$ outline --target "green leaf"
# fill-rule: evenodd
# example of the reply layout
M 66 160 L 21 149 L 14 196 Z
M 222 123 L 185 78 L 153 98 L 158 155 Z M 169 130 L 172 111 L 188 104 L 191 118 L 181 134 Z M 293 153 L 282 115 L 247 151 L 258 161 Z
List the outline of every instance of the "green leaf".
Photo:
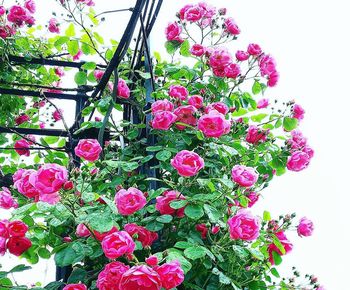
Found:
M 252 88 L 252 93 L 255 95 L 259 94 L 262 90 L 261 84 L 257 81 L 255 81 Z
M 183 56 L 187 57 L 191 56 L 190 49 L 190 45 L 188 40 L 187 40 L 183 41 L 183 42 L 180 47 L 180 54 Z
M 280 275 L 276 268 L 271 268 L 271 271 L 270 269 L 272 276 L 273 274 L 276 278 L 280 278 Z
M 9 271 L 7 272 L 9 273 L 24 272 L 22 271 L 30 270 L 32 267 L 24 265 L 25 264 L 22 264 L 18 265 L 14 267 Z
M 66 28 L 65 35 L 68 37 L 72 37 L 76 35 L 75 31 L 75 27 L 73 23 L 70 23 L 70 24 L 67 29 Z
M 174 247 L 182 249 L 185 249 L 193 246 L 194 245 L 188 242 L 182 241 L 180 241 L 178 242 L 174 245 Z
M 87 276 L 87 272 L 83 269 L 79 268 L 75 268 L 69 277 L 67 283 L 69 283 L 73 284 L 78 283 L 85 280 L 86 276 Z
M 194 260 L 202 258 L 205 256 L 206 256 L 206 251 L 204 247 L 200 246 L 193 246 L 184 250 L 184 255 L 188 258 L 192 260 Z
M 166 150 L 163 150 L 161 151 L 156 154 L 156 158 L 161 161 L 165 161 L 171 158 L 171 154 L 172 156 L 171 152 L 170 152 Z
M 174 218 L 170 215 L 162 215 L 158 217 L 155 219 L 159 222 L 164 223 L 170 223 L 173 219 Z
M 94 62 L 86 62 L 83 66 L 82 64 L 82 68 L 86 70 L 94 70 L 96 67 L 96 63 Z
M 95 199 L 95 193 L 91 192 L 86 192 L 85 190 L 82 194 L 82 198 L 84 202 L 88 203 L 94 201 Z
M 276 265 L 280 265 L 282 263 L 282 259 L 280 255 L 275 251 L 272 251 L 273 260 L 275 264 Z
M 85 72 L 81 71 L 80 71 L 76 73 L 74 78 L 75 82 L 78 86 L 82 85 L 86 85 L 87 83 L 87 76 Z
M 187 205 L 185 209 L 185 213 L 189 218 L 197 220 L 197 219 L 201 218 L 204 214 L 203 208 L 199 205 L 195 204 L 189 204 L 191 205 Z
M 67 48 L 68 52 L 71 56 L 75 56 L 79 51 L 79 44 L 77 40 L 70 40 L 67 45 Z
M 148 146 L 146 149 L 146 151 L 150 152 L 154 152 L 159 151 L 163 149 L 163 146 Z
M 177 201 L 173 201 L 170 203 L 170 207 L 174 209 L 178 209 L 182 208 L 186 206 L 188 202 L 185 200 L 181 200 Z
M 73 250 L 72 245 L 73 244 L 71 244 L 66 247 L 60 250 L 55 254 L 55 258 L 54 259 L 57 266 L 62 267 L 66 266 L 71 265 L 79 261 L 84 257 L 80 255 L 79 255 Z
M 285 130 L 289 132 L 290 131 L 294 130 L 298 125 L 298 120 L 296 118 L 284 117 L 283 122 L 283 126 Z
M 274 245 L 279 249 L 282 254 L 286 254 L 286 251 L 283 245 L 276 235 L 273 235 L 272 237 Z
M 93 33 L 93 34 L 95 38 L 100 44 L 104 44 L 104 40 L 102 36 L 96 32 Z
M 254 122 L 258 122 L 259 123 L 268 116 L 268 114 L 262 113 L 257 115 L 251 116 L 251 120 Z
M 264 211 L 263 214 L 263 220 L 267 222 L 271 220 L 271 217 L 270 212 L 266 211 Z
M 38 254 L 41 258 L 45 259 L 49 259 L 51 256 L 51 255 L 50 251 L 45 248 L 41 248 L 38 250 Z
M 266 258 L 264 256 L 259 250 L 251 248 L 248 248 L 249 252 L 251 253 L 253 257 L 261 261 L 262 261 Z
M 176 50 L 177 50 L 180 45 L 181 44 L 177 41 L 168 41 L 166 42 L 165 43 L 165 47 L 168 53 L 170 54 L 174 54 Z
M 113 218 L 110 213 L 109 211 L 101 213 L 97 212 L 96 212 L 89 215 L 88 220 L 89 225 L 95 230 L 102 233 L 107 232 L 113 227 Z
M 44 287 L 44 289 L 49 290 L 57 290 L 63 288 L 61 287 L 65 285 L 64 284 L 63 282 L 55 281 L 56 282 L 52 282 L 48 284 Z
M 209 220 L 213 223 L 217 223 L 221 216 L 221 213 L 215 208 L 207 204 L 205 204 L 204 207 L 204 209 L 209 218 Z

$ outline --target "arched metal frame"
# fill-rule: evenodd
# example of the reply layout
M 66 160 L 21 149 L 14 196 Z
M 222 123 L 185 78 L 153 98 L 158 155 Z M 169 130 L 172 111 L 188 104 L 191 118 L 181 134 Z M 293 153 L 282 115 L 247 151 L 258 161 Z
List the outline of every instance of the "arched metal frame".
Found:
M 0 126 L 0 133 L 6 133 L 24 135 L 57 136 L 69 138 L 67 144 L 65 151 L 74 157 L 74 166 L 80 166 L 80 160 L 74 154 L 74 148 L 80 139 L 89 138 L 102 139 L 101 145 L 110 138 L 109 134 L 103 128 L 102 132 L 96 129 L 83 131 L 81 134 L 74 135 L 73 133 L 79 129 L 84 120 L 82 114 L 82 110 L 91 104 L 91 100 L 95 101 L 101 97 L 106 86 L 113 73 L 115 74 L 115 80 L 113 92 L 116 92 L 118 76 L 118 67 L 129 47 L 136 30 L 138 23 L 140 27 L 137 36 L 131 66 L 130 80 L 136 82 L 138 76 L 131 73 L 143 67 L 151 74 L 151 78 L 144 81 L 144 85 L 146 89 L 146 108 L 150 108 L 151 103 L 154 101 L 151 95 L 155 87 L 154 82 L 152 61 L 150 56 L 149 37 L 162 5 L 163 0 L 137 0 L 133 8 L 117 10 L 114 12 L 125 11 L 132 11 L 131 16 L 117 48 L 111 60 L 107 66 L 97 65 L 105 70 L 103 77 L 95 87 L 89 86 L 81 86 L 74 90 L 77 93 L 45 93 L 46 97 L 54 99 L 68 100 L 72 100 L 76 102 L 75 117 L 75 121 L 72 127 L 67 130 L 59 129 L 38 129 L 10 127 L 6 127 Z M 35 64 L 49 66 L 75 68 L 81 70 L 85 62 L 73 62 L 41 58 L 35 58 L 29 59 L 18 56 L 10 56 L 9 59 L 13 65 L 28 64 Z M 0 99 L 9 95 L 36 97 L 42 96 L 40 91 L 30 90 L 25 90 L 14 88 L 2 88 L 0 82 Z M 120 99 L 114 99 L 114 102 L 122 104 L 124 108 L 123 118 L 135 124 L 142 123 L 135 110 L 130 102 Z M 154 136 L 149 134 L 150 130 L 149 123 L 151 116 L 149 112 L 145 117 L 146 127 L 140 135 L 140 138 L 146 138 L 149 145 L 154 145 L 155 141 Z M 56 280 L 68 281 L 67 280 L 72 270 L 71 267 L 58 267 L 56 273 Z M 157 177 L 157 171 L 151 168 L 155 164 L 146 164 L 140 169 L 150 177 Z M 2 176 L 0 170 L 0 185 L 9 185 L 12 181 L 11 176 Z M 154 182 L 150 184 L 150 188 L 156 188 L 157 184 Z M 33 148 L 33 150 L 45 150 L 44 146 L 43 148 Z M 89 116 L 88 121 L 92 118 L 94 111 Z

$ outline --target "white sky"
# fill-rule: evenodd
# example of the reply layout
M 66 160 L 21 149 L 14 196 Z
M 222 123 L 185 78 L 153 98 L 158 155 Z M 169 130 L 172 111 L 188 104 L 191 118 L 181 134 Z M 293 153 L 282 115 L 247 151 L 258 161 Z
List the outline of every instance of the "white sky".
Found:
M 216 0 L 207 2 L 218 7 L 227 7 L 229 16 L 234 17 L 241 29 L 240 42 L 234 49 L 243 49 L 250 42 L 258 43 L 276 58 L 281 78 L 278 86 L 267 93 L 272 97 L 294 98 L 306 109 L 306 116 L 302 123 L 301 129 L 308 138 L 310 144 L 315 150 L 315 155 L 308 170 L 298 173 L 289 173 L 282 177 L 276 178 L 264 192 L 264 199 L 257 204 L 255 211 L 261 213 L 266 209 L 276 216 L 280 214 L 296 212 L 300 216 L 307 216 L 315 222 L 315 231 L 313 237 L 300 239 L 295 233 L 287 235 L 295 245 L 293 252 L 284 258 L 284 265 L 278 269 L 288 269 L 295 265 L 303 273 L 314 273 L 328 290 L 339 290 L 350 289 L 347 282 L 349 254 L 348 247 L 350 243 L 348 208 L 350 191 L 348 185 L 350 157 L 348 151 L 350 138 L 348 132 L 350 100 L 347 75 L 350 64 L 348 55 L 350 51 L 349 33 L 350 21 L 348 14 L 349 8 L 346 0 L 262 0 L 238 0 L 232 1 Z M 171 0 L 164 0 L 164 5 L 155 28 L 151 43 L 153 50 L 163 51 L 164 36 L 163 31 L 167 23 L 175 18 L 175 12 L 188 3 L 195 3 L 199 1 Z M 103 28 L 105 35 L 118 39 L 129 16 L 125 13 L 106 17 L 107 21 Z M 126 0 L 120 1 L 96 0 L 97 4 L 95 8 L 97 12 L 133 6 L 134 1 Z M 42 279 L 45 263 L 37 268 L 36 275 L 24 275 L 18 279 L 24 282 L 35 282 Z M 37 0 L 39 15 L 44 19 L 49 19 L 50 15 L 46 14 L 49 0 Z M 0 263 L 5 262 L 7 258 L 0 258 Z M 45 280 L 49 281 L 53 276 L 47 276 Z

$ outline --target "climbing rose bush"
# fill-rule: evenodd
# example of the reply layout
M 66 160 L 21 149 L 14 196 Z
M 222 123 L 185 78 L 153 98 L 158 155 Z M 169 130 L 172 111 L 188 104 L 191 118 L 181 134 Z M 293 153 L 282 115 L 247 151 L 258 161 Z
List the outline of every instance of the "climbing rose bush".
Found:
M 254 207 L 273 180 L 286 173 L 303 171 L 311 164 L 314 152 L 298 127 L 306 118 L 305 111 L 299 103 L 268 99 L 269 89 L 277 85 L 280 77 L 277 63 L 267 50 L 256 43 L 230 45 L 241 35 L 241 29 L 225 8 L 218 9 L 204 2 L 189 4 L 180 9 L 165 29 L 164 41 L 168 56 L 163 57 L 155 51 L 152 61 L 154 67 L 151 75 L 144 67 L 134 71 L 130 63 L 131 49 L 122 61 L 100 97 L 83 109 L 82 116 L 87 118 L 67 136 L 76 142 L 69 142 L 63 137 L 1 134 L 0 143 L 8 148 L 0 152 L 1 176 L 12 180 L 0 190 L 0 207 L 12 217 L 0 220 L 0 254 L 19 256 L 32 264 L 52 256 L 57 267 L 73 267 L 67 280 L 55 281 L 47 285 L 15 287 L 8 274 L 29 269 L 24 264 L 1 272 L 0 287 L 22 289 L 108 290 L 165 289 L 322 289 L 315 276 L 307 275 L 302 279 L 296 269 L 288 280 L 280 277 L 278 267 L 293 248 L 293 239 L 312 236 L 314 225 L 306 216 L 296 220 L 296 213 L 289 213 L 274 217 L 267 211 L 260 212 Z M 85 61 L 81 71 L 74 72 L 58 67 L 22 65 L 14 70 L 6 57 L 0 67 L 0 79 L 7 88 L 39 84 L 40 96 L 31 98 L 8 95 L 0 105 L 0 125 L 4 127 L 27 128 L 66 127 L 66 108 L 60 108 L 44 94 L 65 92 L 64 80 L 72 76 L 77 86 L 94 88 L 104 76 L 104 65 L 110 62 L 119 40 L 106 41 L 95 29 L 101 23 L 93 8 L 95 4 L 92 0 L 61 0 L 56 2 L 68 17 L 49 16 L 44 26 L 35 26 L 35 0 L 0 6 L 0 44 L 3 56 L 51 57 L 68 61 Z M 154 75 L 151 105 L 146 98 L 145 83 Z M 131 107 L 134 120 L 143 120 L 138 124 L 117 117 L 122 110 L 127 117 Z M 103 142 L 104 129 L 108 129 L 111 139 Z M 89 134 L 92 129 L 98 132 L 93 139 Z

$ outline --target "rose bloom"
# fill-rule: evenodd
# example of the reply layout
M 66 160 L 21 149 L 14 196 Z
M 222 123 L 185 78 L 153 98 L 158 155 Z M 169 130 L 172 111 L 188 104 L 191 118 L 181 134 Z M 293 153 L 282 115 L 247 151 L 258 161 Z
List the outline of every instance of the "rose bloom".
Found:
M 6 243 L 7 239 L 5 238 L 0 236 L 0 256 L 2 256 L 6 253 L 7 247 Z
M 259 199 L 260 194 L 259 196 L 256 192 L 251 191 L 251 192 L 248 193 L 247 197 L 249 201 L 247 206 L 249 207 L 247 208 L 251 208 Z M 236 206 L 243 207 L 239 201 L 237 200 L 235 200 L 235 202 Z
M 207 224 L 201 223 L 203 224 L 197 224 L 195 227 L 196 230 L 201 233 L 201 237 L 202 239 L 206 239 L 208 231 L 208 229 L 206 225 Z
M 96 4 L 92 1 L 94 0 L 77 0 L 77 2 L 80 2 L 88 6 L 93 6 Z
M 232 63 L 227 66 L 226 66 L 224 70 L 225 76 L 225 77 L 230 78 L 236 79 L 240 74 L 241 72 L 239 65 L 234 63 Z
M 14 145 L 15 150 L 19 155 L 23 156 L 23 155 L 28 157 L 29 155 L 30 157 L 30 150 L 26 148 L 30 148 L 30 145 L 27 140 L 23 139 L 20 140 L 16 141 Z
M 120 79 L 118 81 L 117 95 L 118 97 L 126 99 L 130 97 L 130 90 L 125 81 L 126 80 Z
M 13 221 L 9 223 L 7 227 L 8 233 L 10 237 L 24 237 L 26 233 L 28 230 L 28 226 L 24 223 L 21 221 Z
M 133 240 L 130 236 L 126 231 L 119 231 L 106 236 L 102 241 L 101 243 L 102 249 L 106 257 L 110 259 L 115 259 L 120 257 L 124 255 L 130 255 L 134 252 L 135 246 L 135 244 Z
M 58 192 L 64 184 L 68 179 L 68 172 L 66 168 L 57 164 L 52 164 L 48 163 L 41 166 L 39 170 L 34 174 L 29 175 L 29 182 L 39 191 L 40 195 L 50 194 Z
M 83 53 L 80 49 L 77 54 L 73 56 L 73 61 L 75 61 L 79 60 Z
M 185 18 L 185 12 L 189 9 L 193 7 L 195 5 L 189 4 L 186 5 L 182 8 L 180 9 L 179 14 L 181 20 L 184 20 Z
M 180 192 L 173 190 L 169 191 L 164 191 L 162 195 L 157 197 L 156 200 L 156 209 L 163 215 L 175 215 L 178 217 L 183 217 L 184 215 L 185 206 L 179 209 L 173 209 L 170 205 L 171 202 L 175 201 L 184 200 L 186 199 Z
M 185 21 L 186 20 L 191 22 L 195 22 L 201 19 L 203 15 L 203 10 L 198 6 L 194 6 L 189 8 L 188 8 L 184 14 Z
M 36 9 L 36 5 L 34 1 L 32 0 L 27 0 L 26 2 L 25 0 L 24 7 L 31 13 L 35 13 Z
M 169 23 L 165 30 L 165 34 L 168 41 L 177 41 L 182 42 L 182 37 L 181 39 L 180 35 L 182 31 L 182 27 L 176 22 L 171 22 L 173 23 Z
M 186 100 L 189 94 L 188 90 L 184 87 L 180 85 L 171 85 L 169 88 L 169 93 L 168 91 L 169 96 L 182 100 Z
M 5 39 L 9 36 L 7 27 L 6 26 L 2 27 L 0 25 L 0 38 Z
M 93 74 L 95 78 L 95 79 L 99 80 L 103 77 L 104 73 L 104 71 L 100 70 L 95 70 Z
M 35 175 L 36 171 L 32 169 L 19 169 L 13 176 L 14 186 L 18 191 L 20 193 L 29 198 L 34 198 L 38 199 L 39 193 L 37 189 L 29 182 L 30 175 Z
M 154 255 L 151 256 L 145 259 L 145 262 L 148 263 L 146 264 L 150 266 L 154 266 L 158 265 L 159 262 L 157 257 Z
M 81 238 L 88 237 L 91 235 L 91 234 L 88 228 L 83 224 L 78 224 L 77 228 L 76 229 L 76 236 Z
M 230 54 L 227 50 L 226 48 L 216 48 L 210 56 L 209 59 L 209 64 L 211 68 L 216 69 L 222 69 L 231 63 L 232 63 L 232 58 Z
M 273 87 L 277 85 L 279 78 L 279 73 L 276 71 L 272 73 L 268 76 L 268 80 L 267 84 L 269 87 Z
M 93 162 L 99 159 L 99 156 L 102 151 L 102 148 L 99 143 L 98 140 L 94 139 L 81 139 L 78 144 L 75 148 L 74 150 L 76 155 L 88 161 Z
M 220 113 L 214 110 L 209 112 L 209 114 L 203 115 L 198 121 L 198 130 L 202 131 L 205 136 L 208 137 L 216 137 L 218 138 L 225 134 L 229 132 L 231 124 L 230 121 L 226 120 L 223 114 Z
M 18 208 L 18 204 L 16 200 L 12 197 L 11 193 L 8 188 L 4 187 L 0 191 L 0 208 L 4 209 L 17 208 Z
M 240 34 L 240 30 L 238 26 L 235 22 L 233 18 L 229 17 L 231 18 L 227 18 L 224 23 L 225 27 L 227 32 L 233 35 L 238 35 Z
M 294 104 L 292 113 L 292 117 L 298 119 L 300 122 L 304 117 L 305 111 L 300 105 L 296 104 Z
M 252 126 L 249 126 L 246 137 L 246 140 L 247 142 L 255 145 L 259 143 L 260 142 L 265 142 L 267 137 L 268 131 L 264 130 L 261 129 L 254 125 L 250 125 Z
M 143 227 L 133 223 L 129 223 L 131 224 L 127 224 L 124 226 L 124 230 L 133 238 L 135 234 L 136 235 L 135 239 L 139 241 L 142 245 L 145 249 L 145 247 L 150 247 L 153 243 L 155 241 L 158 239 L 158 234 L 154 232 L 152 232 Z
M 257 44 L 249 44 L 248 47 L 247 51 L 250 55 L 255 56 L 259 55 L 263 52 L 262 51 L 261 47 Z
M 106 265 L 105 266 L 103 270 L 99 273 L 96 285 L 99 290 L 120 290 L 119 283 L 123 274 L 130 268 L 129 266 L 117 261 L 118 262 L 113 262 Z
M 20 256 L 21 255 L 31 247 L 32 245 L 31 241 L 28 238 L 24 237 L 10 237 L 7 242 L 7 248 L 10 253 L 16 256 Z
M 193 176 L 197 174 L 204 166 L 204 160 L 196 153 L 191 151 L 185 150 L 181 150 L 183 151 L 178 152 L 175 156 L 171 161 L 171 165 L 176 169 L 179 175 L 187 177 Z
M 242 165 L 235 165 L 232 169 L 232 180 L 239 185 L 243 187 L 250 187 L 254 185 L 257 181 L 259 176 L 255 169 L 251 167 L 247 167 Z
M 224 115 L 226 115 L 229 111 L 229 109 L 227 105 L 222 102 L 216 102 L 208 105 L 205 109 L 205 113 L 207 113 L 207 115 L 210 111 L 215 110 L 220 113 Z
M 203 107 L 203 97 L 199 95 L 195 95 L 191 96 L 188 100 L 188 104 L 196 108 L 197 109 L 199 109 Z
M 30 15 L 29 15 L 27 10 L 23 7 L 18 5 L 13 5 L 9 10 L 7 17 L 7 20 L 17 25 L 17 26 L 21 26 L 29 19 Z
M 275 72 L 276 70 L 276 63 L 274 59 L 274 58 L 269 55 L 264 55 L 260 57 L 259 62 L 260 71 L 262 76 L 268 75 L 268 76 Z
M 313 222 L 305 217 L 301 218 L 301 219 L 297 228 L 298 235 L 302 237 L 302 236 L 307 237 L 307 236 L 311 236 L 314 230 L 314 226 Z
M 194 107 L 190 105 L 185 105 L 187 106 L 181 106 L 175 109 L 174 113 L 177 117 L 176 121 L 179 122 L 187 124 L 192 126 L 196 126 L 197 122 L 197 120 L 195 116 L 193 115 L 196 113 L 197 109 Z M 183 125 L 176 125 L 176 126 L 179 130 L 183 130 L 187 127 Z
M 240 51 L 237 51 L 235 55 L 237 60 L 240 61 L 244 61 L 249 59 L 249 54 L 247 52 L 239 50 Z
M 310 156 L 306 153 L 302 151 L 294 151 L 289 157 L 287 161 L 287 166 L 288 170 L 298 172 L 307 168 L 310 162 Z
M 177 117 L 174 113 L 167 111 L 162 111 L 160 112 L 156 112 L 151 123 L 151 125 L 154 129 L 161 130 L 169 130 L 169 129 L 174 123 L 177 119 Z
M 136 188 L 132 187 L 131 186 L 128 190 L 122 189 L 117 192 L 115 196 L 115 203 L 117 207 L 118 211 L 121 215 L 130 215 L 141 209 L 146 205 L 147 201 L 144 195 L 141 191 Z
M 244 209 L 239 209 L 235 216 L 231 217 L 228 221 L 229 230 L 230 234 L 230 238 L 236 240 L 238 239 L 248 241 L 252 241 L 257 239 L 259 235 L 260 225 L 261 227 L 260 221 L 258 217 L 254 216 L 248 211 Z
M 195 56 L 201 57 L 205 52 L 205 47 L 203 45 L 199 44 L 194 44 L 190 49 L 191 54 Z
M 287 254 L 292 251 L 293 247 L 293 244 L 288 240 L 283 231 L 275 233 L 276 237 L 278 238 L 286 252 L 285 254 Z M 275 244 L 274 245 L 273 243 L 269 245 L 268 250 L 269 256 L 269 260 L 272 265 L 275 263 L 273 257 L 272 252 L 275 252 L 279 254 L 279 255 L 283 255 L 282 253 Z
M 161 280 L 157 272 L 151 268 L 145 265 L 138 265 L 134 266 L 124 273 L 120 281 L 120 289 L 146 290 L 160 290 L 162 286 Z
M 0 5 L 0 16 L 4 15 L 6 12 L 6 8 L 4 6 Z
M 61 109 L 57 109 L 59 110 L 55 110 L 52 114 L 52 117 L 54 120 L 56 122 L 62 119 L 63 110 Z
M 59 25 L 56 19 L 55 18 L 51 18 L 49 21 L 48 30 L 52 33 L 60 33 L 60 30 Z
M 268 107 L 269 105 L 269 100 L 265 98 L 261 99 L 257 102 L 257 107 L 258 109 L 262 109 Z
M 158 112 L 167 111 L 173 112 L 174 107 L 173 103 L 166 99 L 163 100 L 159 100 L 154 102 L 151 106 L 151 110 L 153 115 Z
M 184 272 L 181 267 L 179 261 L 175 260 L 174 261 L 166 263 L 162 265 L 155 268 L 156 271 L 160 277 L 162 285 L 162 287 L 168 290 L 176 287 L 180 285 L 184 280 Z
M 68 284 L 62 289 L 65 290 L 87 290 L 87 286 L 83 284 Z
M 118 232 L 118 228 L 115 226 L 113 226 L 112 229 L 106 232 L 102 232 L 102 233 L 95 230 L 93 231 L 94 233 L 95 238 L 99 241 L 101 241 L 107 236 L 113 233 Z
M 287 144 L 291 146 L 292 149 L 302 150 L 306 145 L 307 147 L 307 140 L 303 135 L 301 131 L 297 130 L 292 130 L 291 133 L 292 138 L 287 140 Z
M 0 220 L 0 237 L 5 238 L 7 239 L 9 236 L 8 229 L 7 229 L 9 222 L 8 220 Z
M 29 121 L 30 119 L 30 117 L 28 115 L 24 114 L 22 115 L 17 117 L 15 120 L 16 125 L 20 125 L 24 123 Z

